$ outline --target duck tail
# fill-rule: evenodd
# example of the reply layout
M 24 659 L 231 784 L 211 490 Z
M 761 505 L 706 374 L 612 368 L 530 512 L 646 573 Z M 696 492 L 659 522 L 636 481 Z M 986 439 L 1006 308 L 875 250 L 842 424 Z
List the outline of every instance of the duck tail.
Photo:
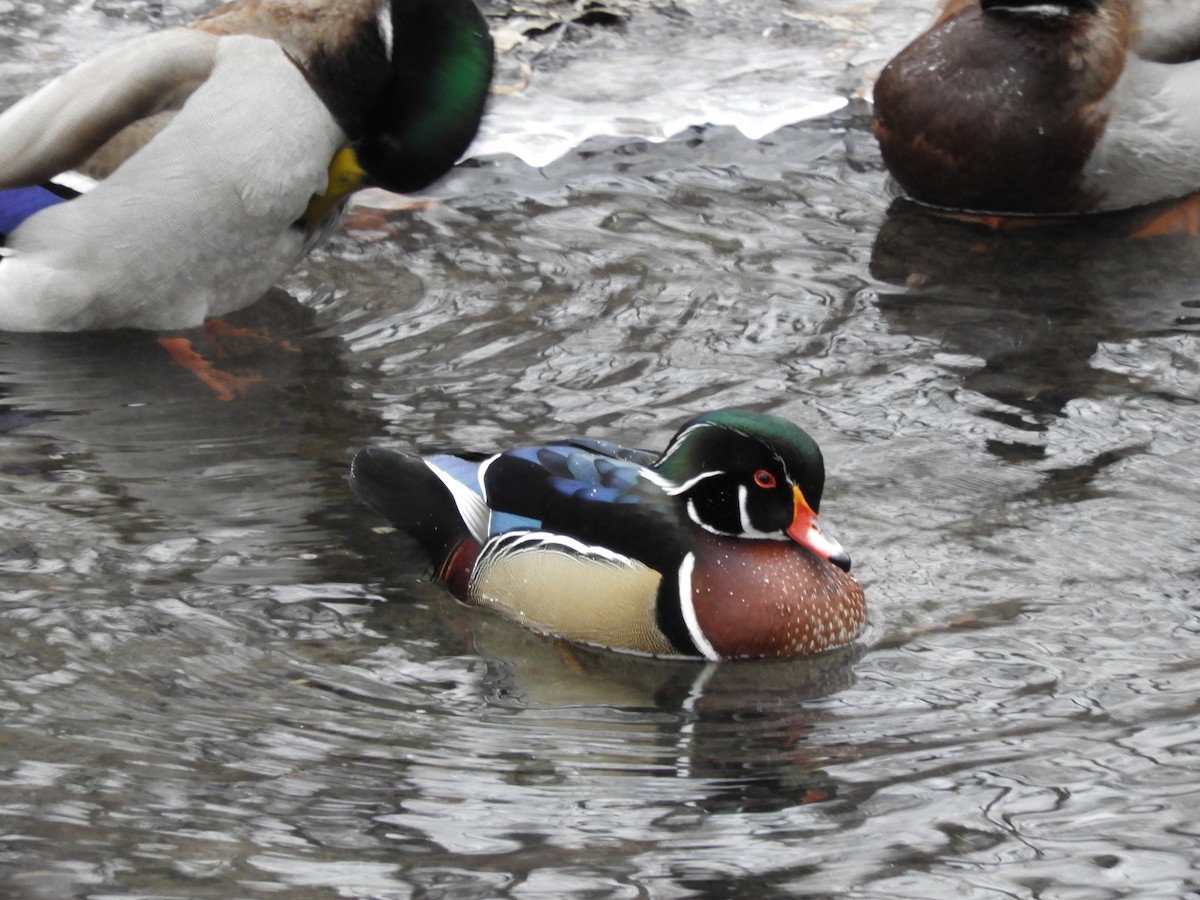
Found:
M 476 519 L 483 504 L 471 486 L 451 478 L 443 468 L 420 457 L 384 448 L 369 446 L 359 451 L 352 462 L 350 480 L 352 487 L 365 505 L 385 518 L 395 527 L 417 541 L 428 555 L 437 578 L 446 584 L 459 599 L 466 600 L 466 585 L 480 549 L 482 535 Z

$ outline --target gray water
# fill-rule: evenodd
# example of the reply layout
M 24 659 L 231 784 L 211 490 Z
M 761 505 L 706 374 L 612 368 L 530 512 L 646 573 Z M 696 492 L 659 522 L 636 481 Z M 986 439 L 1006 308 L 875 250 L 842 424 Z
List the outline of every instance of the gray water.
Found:
M 519 110 L 597 60 L 635 59 L 645 84 L 679 66 L 644 49 L 697 35 L 748 46 L 778 9 L 795 15 L 773 38 L 791 43 L 814 91 L 851 102 L 759 137 L 702 122 L 672 136 L 595 134 L 536 169 L 510 153 L 484 153 L 458 169 L 420 210 L 357 210 L 350 225 L 245 317 L 290 343 L 234 346 L 225 368 L 263 378 L 228 403 L 175 367 L 148 334 L 0 336 L 0 896 L 24 898 L 224 897 L 375 898 L 828 896 L 1089 898 L 1200 895 L 1200 667 L 1196 660 L 1200 519 L 1200 241 L 1184 236 L 1131 240 L 1129 217 L 1002 234 L 932 217 L 892 197 L 868 128 L 870 73 L 924 22 L 933 3 L 847 4 L 849 19 L 800 3 L 703 3 L 642 5 L 624 25 L 585 24 L 507 57 L 506 80 L 525 62 L 535 77 L 516 106 L 498 97 L 488 147 L 523 133 Z M 830 472 L 823 514 L 854 557 L 873 625 L 853 651 L 806 661 L 715 666 L 651 661 L 559 645 L 457 604 L 428 580 L 419 554 L 356 504 L 344 482 L 346 462 L 361 443 L 482 449 L 576 433 L 659 447 L 690 413 L 723 405 L 748 405 L 793 417 L 820 439 Z M 142 5 L 73 8 L 0 1 L 0 70 L 7 91 L 115 39 L 195 11 Z

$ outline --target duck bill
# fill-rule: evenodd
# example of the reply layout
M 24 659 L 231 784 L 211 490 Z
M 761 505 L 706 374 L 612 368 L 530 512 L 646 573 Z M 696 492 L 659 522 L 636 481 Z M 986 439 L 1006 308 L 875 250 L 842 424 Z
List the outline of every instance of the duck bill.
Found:
M 789 537 L 812 552 L 819 557 L 848 572 L 851 565 L 850 556 L 838 542 L 824 533 L 816 521 L 818 517 L 809 506 L 798 488 L 793 488 L 795 505 L 793 521 L 786 531 Z

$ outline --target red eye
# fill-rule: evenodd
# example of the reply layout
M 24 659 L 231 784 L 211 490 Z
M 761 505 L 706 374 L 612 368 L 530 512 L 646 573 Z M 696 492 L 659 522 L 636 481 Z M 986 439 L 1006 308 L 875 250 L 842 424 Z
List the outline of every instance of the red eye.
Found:
M 768 489 L 774 488 L 778 485 L 775 477 L 769 470 L 761 469 L 755 472 L 754 477 L 755 484 L 761 488 Z

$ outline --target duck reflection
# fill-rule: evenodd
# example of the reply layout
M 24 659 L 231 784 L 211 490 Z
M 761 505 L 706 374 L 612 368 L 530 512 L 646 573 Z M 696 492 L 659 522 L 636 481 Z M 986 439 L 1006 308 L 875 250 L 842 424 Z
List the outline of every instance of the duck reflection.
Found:
M 18 485 L 27 495 L 50 494 L 73 507 L 79 534 L 58 531 L 53 550 L 67 555 L 109 533 L 128 542 L 124 552 L 133 556 L 185 544 L 211 546 L 200 555 L 210 562 L 224 551 L 233 559 L 248 559 L 256 548 L 271 559 L 322 538 L 322 492 L 297 489 L 321 481 L 336 468 L 340 487 L 347 444 L 379 432 L 381 425 L 346 400 L 348 374 L 343 341 L 320 333 L 312 311 L 279 290 L 231 319 L 229 324 L 271 336 L 268 341 L 235 337 L 212 347 L 214 364 L 243 378 L 247 386 L 232 403 L 221 401 L 189 372 L 175 364 L 151 334 L 130 331 L 0 336 L 0 388 L 3 398 L 3 426 L 13 437 L 0 459 L 9 477 L 36 476 L 37 481 Z M 242 572 L 253 581 L 280 577 L 268 564 L 261 573 Z
M 853 684 L 854 666 L 864 651 L 862 644 L 818 656 L 792 660 L 718 663 L 640 657 L 548 639 L 483 610 L 464 606 L 443 593 L 440 602 L 428 596 L 442 620 L 438 629 L 425 623 L 426 634 L 453 635 L 462 649 L 485 662 L 476 687 L 486 708 L 537 719 L 546 747 L 530 746 L 528 756 L 515 762 L 511 778 L 550 777 L 546 767 L 557 769 L 570 757 L 565 748 L 585 746 L 589 767 L 639 776 L 694 779 L 695 810 L 708 813 L 770 811 L 836 798 L 840 787 L 823 767 L 844 760 L 847 750 L 812 741 L 815 728 L 835 714 L 822 700 Z M 401 604 L 381 604 L 370 614 L 371 629 L 384 633 L 409 630 L 412 612 Z
M 950 352 L 981 358 L 981 366 L 963 371 L 962 384 L 1011 408 L 1012 414 L 986 413 L 1032 433 L 1040 432 L 1075 399 L 1121 395 L 1137 390 L 1133 378 L 1097 367 L 1093 358 L 1101 344 L 1195 328 L 1194 305 L 1200 273 L 1200 242 L 1184 235 L 1149 238 L 1129 237 L 1152 212 L 1146 210 L 1041 224 L 1009 218 L 1000 229 L 936 214 L 902 198 L 893 202 L 872 249 L 871 274 L 899 290 L 879 292 L 879 308 L 896 332 L 934 337 Z

